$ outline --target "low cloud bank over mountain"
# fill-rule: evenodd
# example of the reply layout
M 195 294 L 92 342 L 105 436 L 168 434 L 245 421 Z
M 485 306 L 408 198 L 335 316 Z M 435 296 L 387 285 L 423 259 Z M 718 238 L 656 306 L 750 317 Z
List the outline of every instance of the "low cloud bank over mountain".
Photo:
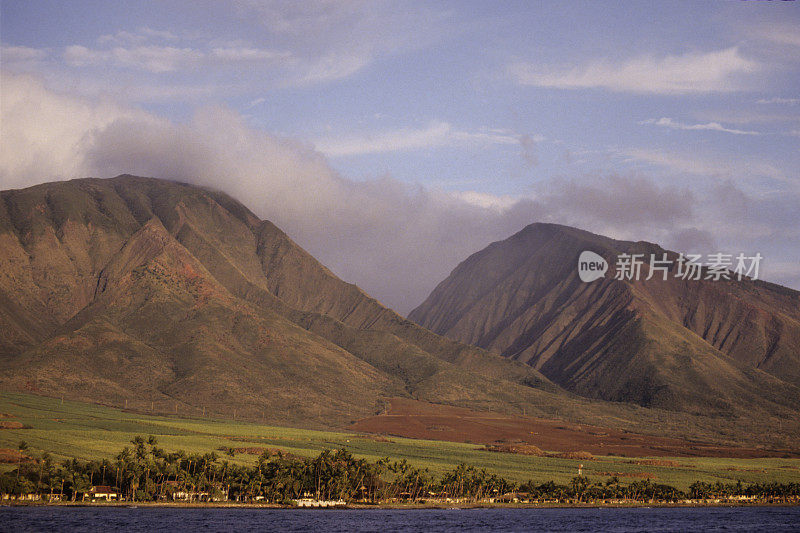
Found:
M 691 249 L 766 252 L 765 273 L 772 281 L 800 287 L 800 273 L 791 263 L 791 249 L 800 249 L 796 209 L 798 194 L 751 197 L 735 183 L 717 180 L 697 189 L 658 181 L 644 174 L 573 176 L 545 179 L 531 186 L 527 195 L 490 201 L 467 191 L 451 192 L 405 183 L 388 176 L 366 181 L 353 180 L 336 172 L 322 154 L 302 140 L 283 138 L 252 128 L 240 114 L 222 107 L 201 107 L 187 123 L 174 123 L 153 114 L 111 102 L 90 102 L 52 92 L 36 78 L 3 73 L 0 160 L 0 189 L 10 189 L 60 179 L 106 177 L 127 173 L 181 181 L 220 189 L 242 201 L 259 216 L 272 221 L 345 280 L 353 282 L 402 314 L 416 306 L 459 262 L 488 243 L 505 238 L 533 221 L 548 221 L 574 225 L 618 238 L 652 240 L 676 249 Z M 770 275 L 769 247 L 790 249 L 774 259 Z M 719 202 L 721 193 L 737 202 Z

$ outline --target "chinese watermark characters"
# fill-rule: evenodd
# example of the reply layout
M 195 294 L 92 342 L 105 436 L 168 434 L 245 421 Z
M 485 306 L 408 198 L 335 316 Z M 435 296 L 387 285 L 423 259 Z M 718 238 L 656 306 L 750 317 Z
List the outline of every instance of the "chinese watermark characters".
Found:
M 736 279 L 740 281 L 746 277 L 753 280 L 758 280 L 760 264 L 763 257 L 760 253 L 750 256 L 740 253 L 736 255 L 723 253 L 701 254 L 680 254 L 671 260 L 665 251 L 659 254 L 623 253 L 617 255 L 613 279 L 635 281 L 657 279 L 665 281 L 670 278 L 685 280 L 704 280 L 715 281 Z M 604 277 L 608 269 L 608 262 L 600 255 L 590 251 L 583 251 L 578 260 L 578 271 L 580 279 L 585 282 L 590 282 Z

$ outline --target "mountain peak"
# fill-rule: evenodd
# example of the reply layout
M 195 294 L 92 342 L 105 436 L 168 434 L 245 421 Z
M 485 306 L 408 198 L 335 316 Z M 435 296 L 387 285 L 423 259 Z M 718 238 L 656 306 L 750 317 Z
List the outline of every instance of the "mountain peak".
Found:
M 91 178 L 53 183 L 0 193 L 0 325 L 0 383 L 85 400 L 167 406 L 173 400 L 200 413 L 204 407 L 223 413 L 235 408 L 242 414 L 286 421 L 341 423 L 373 413 L 384 397 L 401 396 L 499 410 L 519 409 L 508 403 L 509 390 L 533 413 L 537 405 L 563 403 L 565 394 L 531 368 L 436 335 L 400 317 L 353 285 L 343 282 L 270 222 L 261 220 L 239 202 L 221 192 L 184 183 L 127 175 L 104 180 Z
M 408 317 L 438 333 L 528 363 L 557 384 L 582 395 L 678 410 L 712 409 L 719 412 L 741 411 L 741 407 L 786 403 L 774 390 L 795 396 L 800 380 L 800 315 L 797 299 L 781 287 L 748 280 L 727 282 L 670 280 L 617 281 L 610 277 L 587 284 L 577 279 L 577 260 L 582 251 L 591 250 L 604 256 L 612 266 L 618 253 L 675 254 L 647 241 L 619 241 L 567 226 L 537 223 L 468 257 Z

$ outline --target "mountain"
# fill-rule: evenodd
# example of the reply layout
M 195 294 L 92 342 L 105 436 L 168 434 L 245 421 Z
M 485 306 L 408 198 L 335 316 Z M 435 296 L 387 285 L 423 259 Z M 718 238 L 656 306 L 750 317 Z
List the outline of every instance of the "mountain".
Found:
M 0 386 L 161 412 L 202 413 L 263 419 L 285 423 L 339 425 L 380 411 L 388 398 L 399 397 L 505 412 L 552 413 L 585 412 L 585 401 L 567 393 L 529 366 L 436 335 L 395 314 L 355 286 L 339 279 L 270 222 L 261 220 L 239 202 L 218 191 L 156 179 L 122 176 L 112 179 L 82 179 L 0 192 Z
M 448 338 L 475 345 L 531 366 L 562 387 L 584 396 L 698 414 L 775 416 L 785 408 L 796 410 L 800 397 L 800 293 L 781 286 L 745 278 L 741 281 L 685 280 L 675 277 L 678 255 L 651 243 L 619 241 L 569 227 L 551 224 L 532 224 L 504 241 L 493 243 L 460 264 L 408 318 Z M 578 257 L 585 249 L 597 253 L 608 262 L 610 272 L 602 279 L 584 283 L 578 276 Z M 640 253 L 646 257 L 640 280 L 615 280 L 613 273 L 618 255 Z M 650 253 L 661 259 L 664 252 L 673 265 L 665 282 L 660 273 L 646 281 Z
M 22 390 L 156 413 L 238 418 L 307 427 L 350 427 L 351 422 L 377 416 L 392 419 L 392 406 L 414 401 L 422 405 L 446 405 L 514 417 L 537 416 L 632 432 L 703 439 L 723 443 L 791 447 L 795 426 L 787 423 L 796 411 L 797 391 L 775 376 L 775 394 L 756 400 L 747 395 L 749 410 L 692 414 L 666 411 L 653 401 L 648 409 L 629 403 L 582 397 L 589 389 L 568 385 L 574 393 L 551 381 L 522 356 L 520 361 L 436 334 L 400 316 L 352 285 L 340 280 L 272 223 L 260 219 L 243 205 L 222 192 L 181 183 L 123 175 L 112 179 L 80 179 L 0 192 L 0 386 L 5 390 Z M 725 368 L 739 380 L 744 374 L 735 361 Z M 752 383 L 731 380 L 748 394 Z M 753 369 L 758 380 L 769 374 Z M 780 343 L 773 357 L 784 353 Z

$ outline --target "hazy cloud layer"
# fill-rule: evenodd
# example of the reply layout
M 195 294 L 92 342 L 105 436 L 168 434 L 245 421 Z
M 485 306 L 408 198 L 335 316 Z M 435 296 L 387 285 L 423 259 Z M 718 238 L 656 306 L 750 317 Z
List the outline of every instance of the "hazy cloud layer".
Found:
M 260 35 L 249 40 L 237 38 L 214 38 L 199 32 L 177 32 L 147 27 L 104 34 L 89 42 L 72 42 L 60 47 L 38 48 L 23 46 L 2 46 L 3 67 L 18 72 L 47 73 L 51 82 L 57 82 L 67 74 L 76 78 L 63 81 L 63 86 L 91 84 L 82 88 L 83 94 L 101 94 L 113 87 L 115 92 L 127 85 L 126 93 L 135 101 L 170 100 L 185 91 L 191 99 L 191 92 L 201 90 L 204 94 L 229 95 L 232 91 L 231 84 L 171 86 L 169 80 L 182 76 L 197 80 L 212 71 L 219 79 L 236 68 L 239 85 L 254 83 L 266 90 L 305 87 L 346 79 L 382 57 L 421 48 L 447 34 L 449 30 L 449 13 L 424 6 L 411 10 L 383 0 L 330 2 L 325 0 L 291 1 L 254 0 L 233 0 L 231 6 L 241 19 L 260 28 Z
M 748 29 L 747 33 L 756 38 L 763 39 L 781 45 L 792 47 L 800 47 L 800 24 L 793 21 L 786 20 L 784 21 L 773 21 L 768 24 L 760 24 Z
M 769 162 L 752 159 L 744 159 L 733 157 L 724 158 L 701 154 L 649 149 L 632 148 L 621 151 L 619 155 L 626 158 L 630 161 L 638 161 L 653 165 L 664 167 L 680 173 L 719 179 L 726 179 L 736 175 L 747 175 L 751 178 L 766 178 L 777 181 L 797 181 L 796 177 L 787 176 L 783 171 Z
M 402 50 L 417 49 L 437 39 L 447 32 L 447 20 L 450 14 L 432 9 L 435 4 L 409 9 L 401 4 L 380 0 L 348 0 L 344 1 L 312 0 L 298 2 L 290 0 L 235 0 L 234 2 L 245 16 L 259 20 L 282 46 L 293 51 L 296 61 L 291 75 L 285 82 L 302 85 L 327 82 L 342 79 L 359 71 L 380 57 Z
M 568 223 L 615 237 L 651 240 L 678 247 L 737 246 L 748 253 L 756 242 L 762 251 L 771 244 L 799 249 L 797 195 L 752 198 L 731 182 L 717 182 L 704 193 L 656 181 L 645 175 L 580 176 L 542 181 L 524 197 L 501 197 L 479 192 L 450 193 L 420 186 L 410 186 L 390 177 L 364 182 L 350 180 L 334 171 L 322 153 L 303 143 L 274 136 L 251 128 L 239 114 L 217 106 L 200 109 L 188 124 L 177 124 L 153 115 L 108 104 L 89 103 L 50 92 L 33 78 L 3 74 L 1 119 L 0 190 L 48 181 L 87 176 L 107 177 L 127 173 L 184 181 L 221 189 L 244 202 L 260 216 L 273 221 L 301 245 L 347 281 L 354 282 L 403 314 L 411 310 L 463 259 L 493 241 L 504 239 L 535 220 Z M 788 267 L 780 262 L 780 281 L 800 284 L 800 271 Z

